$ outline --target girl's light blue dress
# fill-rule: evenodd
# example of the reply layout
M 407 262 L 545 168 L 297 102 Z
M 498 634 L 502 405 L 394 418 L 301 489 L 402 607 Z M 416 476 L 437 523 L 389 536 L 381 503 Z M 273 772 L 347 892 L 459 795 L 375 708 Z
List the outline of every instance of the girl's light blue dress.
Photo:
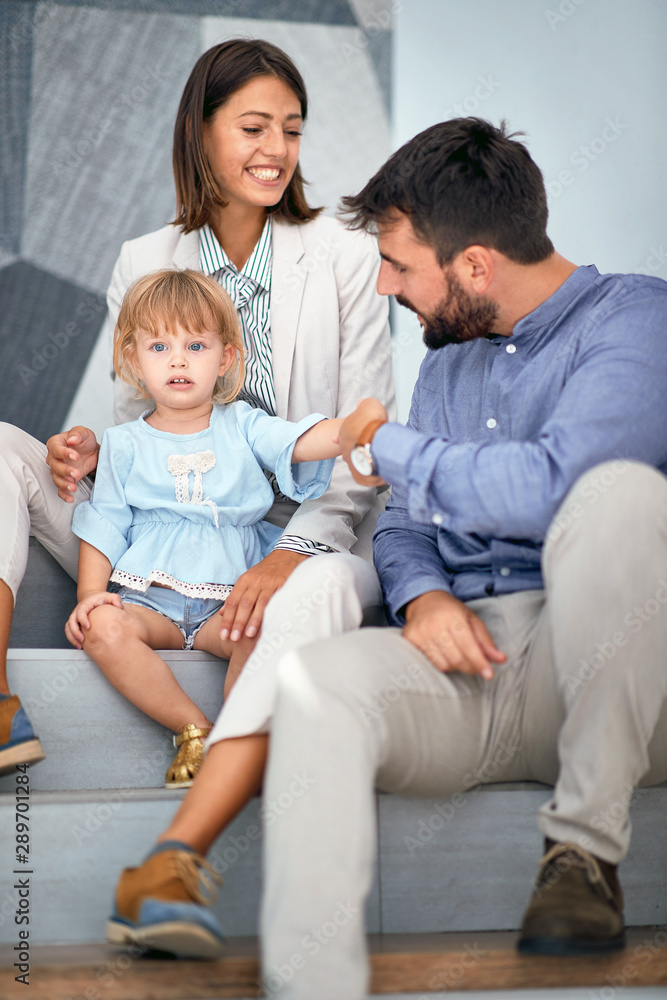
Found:
M 297 423 L 290 423 L 240 401 L 226 406 L 214 406 L 208 429 L 186 436 L 157 430 L 141 419 L 108 429 L 103 437 L 92 498 L 74 511 L 73 531 L 106 555 L 114 569 L 110 580 L 144 592 L 153 581 L 164 584 L 187 596 L 224 599 L 240 575 L 270 552 L 282 529 L 261 520 L 273 504 L 274 494 L 263 470 L 275 472 L 280 490 L 296 501 L 320 497 L 329 485 L 334 459 L 291 465 L 292 452 L 297 438 L 324 417 L 314 413 Z

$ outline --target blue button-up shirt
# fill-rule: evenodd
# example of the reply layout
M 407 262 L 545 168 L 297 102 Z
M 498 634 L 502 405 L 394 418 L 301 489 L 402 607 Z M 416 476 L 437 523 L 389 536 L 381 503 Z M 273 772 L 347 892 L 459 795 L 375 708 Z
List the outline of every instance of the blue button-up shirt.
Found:
M 619 475 L 628 459 L 646 462 L 667 472 L 667 282 L 638 275 L 600 275 L 595 266 L 579 267 L 553 295 L 515 325 L 511 337 L 497 336 L 426 352 L 415 389 L 408 426 L 386 424 L 376 432 L 371 449 L 379 474 L 393 486 L 392 497 L 380 518 L 374 540 L 374 557 L 392 619 L 400 624 L 403 605 L 430 590 L 445 590 L 462 600 L 543 587 L 539 558 L 545 533 L 566 493 L 583 473 L 601 462 L 616 461 Z M 590 486 L 592 505 L 607 485 Z

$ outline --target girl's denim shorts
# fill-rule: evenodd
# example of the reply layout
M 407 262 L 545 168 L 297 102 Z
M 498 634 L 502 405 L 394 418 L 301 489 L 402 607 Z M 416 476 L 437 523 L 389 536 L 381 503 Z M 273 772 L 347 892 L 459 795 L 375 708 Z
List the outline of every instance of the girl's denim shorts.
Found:
M 141 592 L 124 587 L 119 588 L 118 593 L 123 603 L 137 605 L 156 611 L 173 622 L 180 630 L 184 639 L 184 649 L 192 649 L 197 632 L 223 605 L 225 601 L 213 599 L 191 598 L 170 589 L 151 585 L 146 592 Z

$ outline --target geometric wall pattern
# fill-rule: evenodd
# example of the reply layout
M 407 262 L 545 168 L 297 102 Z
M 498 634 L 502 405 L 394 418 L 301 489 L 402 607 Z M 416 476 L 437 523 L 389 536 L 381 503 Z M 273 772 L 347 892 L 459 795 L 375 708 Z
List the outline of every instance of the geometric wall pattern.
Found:
M 47 0 L 43 2 L 3 2 L 0 7 L 0 346 L 6 385 L 0 395 L 0 418 L 17 424 L 43 440 L 62 428 L 86 376 L 88 401 L 108 393 L 109 367 L 105 344 L 95 348 L 104 315 L 106 286 L 123 241 L 159 228 L 174 217 L 171 151 L 173 122 L 183 85 L 198 55 L 215 42 L 234 36 L 263 37 L 281 46 L 294 58 L 306 81 L 311 106 L 300 155 L 310 201 L 333 215 L 340 196 L 359 189 L 388 155 L 391 34 L 387 4 L 381 0 L 235 0 Z M 86 423 L 85 408 L 76 417 Z

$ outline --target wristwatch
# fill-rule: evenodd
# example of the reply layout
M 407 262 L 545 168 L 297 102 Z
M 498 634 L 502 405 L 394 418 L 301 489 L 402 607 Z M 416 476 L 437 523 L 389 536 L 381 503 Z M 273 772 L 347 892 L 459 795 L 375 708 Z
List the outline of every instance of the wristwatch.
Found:
M 373 459 L 371 452 L 371 443 L 377 429 L 386 422 L 385 420 L 377 419 L 365 426 L 360 434 L 356 444 L 350 454 L 350 460 L 355 469 L 360 475 L 368 477 L 375 474 Z

